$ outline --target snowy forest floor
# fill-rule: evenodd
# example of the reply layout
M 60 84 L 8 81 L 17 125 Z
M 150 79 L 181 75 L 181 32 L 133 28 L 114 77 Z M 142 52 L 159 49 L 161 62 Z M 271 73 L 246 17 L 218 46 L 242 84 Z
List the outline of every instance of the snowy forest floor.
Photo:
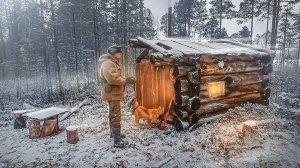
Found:
M 126 149 L 117 149 L 112 147 L 112 140 L 109 136 L 108 114 L 106 108 L 106 104 L 93 100 L 92 105 L 85 106 L 68 120 L 60 124 L 62 128 L 75 124 L 80 126 L 80 141 L 76 144 L 67 144 L 65 129 L 57 135 L 33 140 L 29 138 L 27 129 L 19 130 L 14 130 L 11 111 L 16 109 L 6 109 L 0 113 L 0 167 L 151 167 L 167 158 L 172 158 L 162 167 L 300 167 L 300 121 L 292 117 L 296 112 L 300 112 L 300 69 L 285 68 L 284 70 L 272 72 L 271 86 L 272 94 L 269 107 L 253 104 L 247 104 L 231 109 L 221 118 L 211 123 L 206 124 L 191 132 L 176 132 L 173 127 L 168 125 L 167 129 L 163 131 L 146 126 L 141 129 L 137 129 L 134 124 L 134 118 L 128 108 L 124 107 L 123 113 L 122 130 L 126 135 L 125 140 L 130 143 Z M 254 132 L 241 138 L 238 131 L 241 125 L 248 120 L 255 120 L 257 124 Z M 48 106 L 63 106 L 60 101 Z M 21 109 L 23 107 L 15 107 L 12 102 L 12 107 Z

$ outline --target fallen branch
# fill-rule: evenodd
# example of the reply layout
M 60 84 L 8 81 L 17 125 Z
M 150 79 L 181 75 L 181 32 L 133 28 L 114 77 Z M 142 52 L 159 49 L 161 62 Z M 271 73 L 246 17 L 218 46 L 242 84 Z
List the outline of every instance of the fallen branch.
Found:
M 157 163 L 150 167 L 153 168 L 160 168 L 161 167 L 173 159 L 172 157 L 168 157 L 163 160 Z
M 201 119 L 195 124 L 193 125 L 189 128 L 189 132 L 191 132 L 200 127 L 204 124 L 206 123 L 210 123 L 219 119 L 224 116 L 225 116 L 225 114 L 222 114 L 214 116 Z
M 74 107 L 66 113 L 60 118 L 60 121 L 62 121 L 66 119 L 72 115 L 73 113 L 78 112 L 81 107 L 88 104 L 89 100 L 90 99 L 86 99 L 83 101 L 78 105 Z

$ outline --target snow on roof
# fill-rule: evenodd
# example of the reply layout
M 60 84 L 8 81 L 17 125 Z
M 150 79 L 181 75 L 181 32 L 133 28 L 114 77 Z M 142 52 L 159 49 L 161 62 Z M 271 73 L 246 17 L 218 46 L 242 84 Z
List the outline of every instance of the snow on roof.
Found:
M 197 43 L 199 42 L 193 42 L 186 39 L 177 39 L 173 38 L 158 40 L 150 40 L 140 37 L 137 38 L 138 43 L 158 51 L 159 52 L 166 56 L 186 56 L 186 55 L 190 56 L 213 55 L 252 55 L 259 56 L 272 55 L 273 53 L 272 51 L 254 47 L 252 46 L 234 42 L 225 40 Z

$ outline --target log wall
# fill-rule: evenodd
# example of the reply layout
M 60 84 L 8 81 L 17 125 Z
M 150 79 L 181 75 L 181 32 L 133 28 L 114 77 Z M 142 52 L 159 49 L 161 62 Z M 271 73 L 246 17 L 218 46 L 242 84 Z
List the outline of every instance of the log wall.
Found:
M 224 56 L 201 56 L 196 65 L 187 66 L 158 61 L 145 58 L 136 64 L 136 76 L 137 80 L 136 89 L 136 98 L 139 105 L 149 108 L 157 108 L 160 106 L 165 108 L 165 113 L 170 113 L 174 125 L 177 130 L 182 130 L 186 125 L 190 126 L 197 122 L 201 116 L 211 113 L 223 110 L 248 102 L 257 102 L 265 105 L 269 104 L 270 90 L 268 87 L 269 79 L 266 75 L 272 72 L 272 61 L 269 56 L 265 57 L 245 56 Z M 208 87 L 208 83 L 224 81 L 225 85 L 225 95 L 214 97 L 209 97 Z

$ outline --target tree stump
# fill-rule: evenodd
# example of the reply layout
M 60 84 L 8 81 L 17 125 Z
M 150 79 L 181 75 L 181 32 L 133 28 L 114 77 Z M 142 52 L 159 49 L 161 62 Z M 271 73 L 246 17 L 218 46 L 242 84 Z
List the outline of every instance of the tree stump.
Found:
M 18 113 L 20 112 L 17 111 L 13 112 L 14 116 L 14 129 L 21 129 L 26 128 L 26 120 L 22 114 L 23 114 L 22 112 Z
M 35 119 L 30 119 L 28 123 L 29 134 L 29 138 L 32 139 L 38 138 L 42 137 L 42 133 L 41 128 L 40 121 Z
M 240 132 L 241 138 L 244 138 L 249 135 L 254 133 L 255 132 L 254 130 L 257 125 L 257 122 L 253 120 L 251 120 L 244 122 L 244 123 L 242 127 L 241 134 Z
M 79 135 L 77 126 L 70 126 L 66 128 L 67 136 L 67 142 L 71 144 L 76 144 L 79 140 Z
M 35 119 L 30 119 L 28 123 L 29 134 L 29 138 L 32 139 L 39 138 L 52 135 L 58 132 L 59 128 L 58 125 L 58 121 L 57 116 L 56 118 L 52 118 L 42 121 Z
M 58 132 L 59 128 L 58 127 L 58 122 L 57 118 L 53 118 L 45 120 L 43 125 L 42 134 L 43 138 L 45 136 L 49 136 L 54 134 Z

